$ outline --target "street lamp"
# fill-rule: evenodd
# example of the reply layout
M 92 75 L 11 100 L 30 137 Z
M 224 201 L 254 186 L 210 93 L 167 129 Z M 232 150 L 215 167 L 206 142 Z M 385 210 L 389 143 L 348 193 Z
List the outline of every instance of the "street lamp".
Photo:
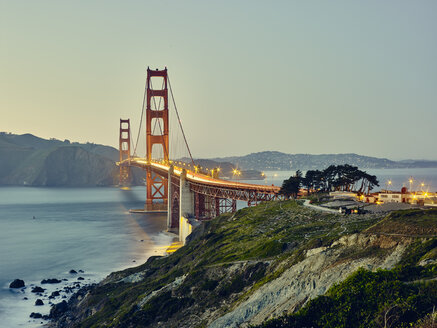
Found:
M 386 184 L 386 191 L 388 194 L 388 187 L 392 185 L 392 181 L 390 180 L 388 180 Z

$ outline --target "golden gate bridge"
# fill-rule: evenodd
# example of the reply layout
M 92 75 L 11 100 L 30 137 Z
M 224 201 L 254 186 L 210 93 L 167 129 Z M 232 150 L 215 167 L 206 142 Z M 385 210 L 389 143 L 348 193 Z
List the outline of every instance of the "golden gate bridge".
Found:
M 236 201 L 246 201 L 249 207 L 255 205 L 262 201 L 274 200 L 279 198 L 279 187 L 245 183 L 220 179 L 212 173 L 211 176 L 199 172 L 199 166 L 195 165 L 179 116 L 173 94 L 167 70 L 152 70 L 148 67 L 140 126 L 135 146 L 132 153 L 132 141 L 130 119 L 120 119 L 120 126 L 119 145 L 120 159 L 118 163 L 120 169 L 119 178 L 120 187 L 129 185 L 131 178 L 131 167 L 138 167 L 146 171 L 146 199 L 143 212 L 167 212 L 167 229 L 172 232 L 178 232 L 183 218 L 194 218 L 201 221 L 210 219 L 223 213 L 236 211 Z M 169 89 L 178 123 L 191 163 L 183 163 L 170 158 L 169 128 Z M 141 129 L 145 110 L 146 150 L 145 157 L 136 156 L 138 144 L 141 139 Z M 161 79 L 161 88 L 154 90 L 152 80 Z M 159 148 L 161 152 L 157 152 L 155 148 Z M 162 155 L 157 158 L 156 153 Z

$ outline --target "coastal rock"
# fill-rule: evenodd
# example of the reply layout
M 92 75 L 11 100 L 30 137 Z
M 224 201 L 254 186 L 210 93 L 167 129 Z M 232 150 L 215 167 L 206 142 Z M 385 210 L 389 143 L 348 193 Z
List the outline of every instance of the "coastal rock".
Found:
M 37 306 L 41 306 L 45 304 L 44 303 L 41 299 L 37 299 L 35 302 L 36 307 Z
M 10 283 L 9 288 L 20 288 L 25 287 L 25 282 L 23 280 L 19 279 L 15 279 L 14 281 Z
M 66 286 L 65 288 L 64 286 L 64 290 L 66 293 L 70 293 L 73 292 L 74 288 Z
M 82 277 L 78 277 L 77 280 L 84 280 L 84 278 Z
M 41 313 L 37 313 L 33 312 L 30 314 L 30 317 L 36 319 L 41 318 L 43 317 Z
M 52 318 L 58 318 L 68 310 L 68 305 L 66 301 L 64 299 L 62 302 L 55 304 L 51 308 L 49 317 Z
M 77 274 L 77 271 L 73 269 L 72 269 L 68 272 L 71 274 Z
M 50 278 L 52 279 L 45 279 L 41 281 L 41 284 L 54 284 L 61 283 L 62 281 L 58 279 L 54 278 Z
M 53 291 L 51 295 L 49 296 L 54 297 L 60 296 L 60 292 L 59 291 L 55 291 L 54 292 Z
M 41 287 L 37 286 L 33 288 L 32 288 L 31 292 L 34 293 L 41 293 L 45 291 L 45 289 Z

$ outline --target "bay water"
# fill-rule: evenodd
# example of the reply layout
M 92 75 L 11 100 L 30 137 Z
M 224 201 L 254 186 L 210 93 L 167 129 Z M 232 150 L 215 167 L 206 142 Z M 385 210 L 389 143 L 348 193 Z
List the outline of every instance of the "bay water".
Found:
M 152 255 L 163 255 L 173 240 L 173 236 L 166 234 L 166 214 L 131 214 L 127 211 L 132 208 L 142 208 L 145 200 L 145 187 L 135 187 L 130 190 L 121 190 L 117 188 L 55 188 L 1 187 L 0 192 L 0 327 L 40 327 L 43 320 L 29 318 L 31 311 L 47 315 L 50 310 L 49 302 L 57 303 L 71 295 L 63 287 L 70 287 L 77 291 L 77 284 L 83 285 L 98 282 L 111 272 L 142 264 Z M 24 280 L 26 285 L 25 289 L 9 289 L 9 283 L 17 278 Z M 40 296 L 30 291 L 35 285 L 47 289 Z M 63 281 L 58 284 L 41 284 L 42 280 L 53 278 Z M 61 290 L 60 296 L 49 299 L 52 291 Z M 37 298 L 44 300 L 44 306 L 34 306 Z M 71 274 L 69 270 L 75 270 L 78 274 Z
M 142 264 L 152 255 L 163 255 L 173 240 L 173 236 L 166 234 L 166 214 L 132 214 L 127 211 L 133 208 L 142 208 L 145 200 L 145 187 L 135 187 L 128 190 L 121 190 L 117 188 L 57 188 L 1 187 L 0 192 L 0 328 L 29 327 L 41 327 L 43 320 L 28 318 L 31 312 L 48 314 L 50 310 L 50 303 L 57 303 L 71 295 L 63 288 L 72 288 L 77 291 L 77 283 L 84 284 L 97 283 L 111 272 Z M 376 187 L 374 191 L 388 187 L 393 190 L 400 190 L 402 186 L 410 187 L 409 179 L 413 177 L 412 190 L 420 190 L 437 191 L 437 169 L 366 169 L 367 173 L 376 175 L 380 182 L 380 187 Z M 245 181 L 251 183 L 281 186 L 283 180 L 295 174 L 295 171 L 265 171 L 266 179 L 262 181 Z M 24 280 L 27 286 L 23 289 L 9 289 L 9 283 L 17 278 Z M 62 280 L 61 284 L 41 284 L 41 280 L 51 278 Z M 46 291 L 40 295 L 30 292 L 34 286 L 42 286 Z M 50 293 L 61 290 L 60 296 L 49 299 Z M 44 300 L 44 306 L 34 306 L 37 298 Z M 247 205 L 243 202 L 238 202 L 238 209 Z M 69 274 L 72 269 L 79 273 Z

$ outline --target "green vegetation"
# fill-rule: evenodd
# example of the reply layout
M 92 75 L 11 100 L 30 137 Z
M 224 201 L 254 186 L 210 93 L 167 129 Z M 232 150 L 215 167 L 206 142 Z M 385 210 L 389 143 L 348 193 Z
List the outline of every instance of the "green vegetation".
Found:
M 419 325 L 427 320 L 427 315 L 433 311 L 437 301 L 437 263 L 423 267 L 414 263 L 429 251 L 435 251 L 437 246 L 437 240 L 433 239 L 425 242 L 418 241 L 410 246 L 405 258 L 393 270 L 379 270 L 375 272 L 371 272 L 364 269 L 360 269 L 344 281 L 331 287 L 326 294 L 311 301 L 297 313 L 269 321 L 260 326 L 264 328 L 295 327 L 410 327 L 415 321 Z
M 341 236 L 365 230 L 378 234 L 398 219 L 407 224 L 414 226 L 426 216 L 433 218 L 432 212 L 423 211 L 421 215 L 394 213 L 383 220 L 376 216 L 343 216 L 335 214 L 314 212 L 295 201 L 265 202 L 253 208 L 246 208 L 232 214 L 227 214 L 205 223 L 193 232 L 187 245 L 167 257 L 153 257 L 141 266 L 114 273 L 96 288 L 91 289 L 85 300 L 81 300 L 75 312 L 76 327 L 139 327 L 156 326 L 159 321 L 167 327 L 179 327 L 181 322 L 189 320 L 192 327 L 202 327 L 207 324 L 201 315 L 213 311 L 215 317 L 223 315 L 236 307 L 259 288 L 280 276 L 284 271 L 305 258 L 306 250 L 330 245 Z M 290 324 L 294 327 L 304 327 L 297 323 L 310 323 L 315 326 L 338 327 L 354 327 L 352 323 L 364 326 L 378 323 L 388 310 L 391 315 L 408 322 L 415 322 L 430 313 L 429 307 L 436 299 L 436 285 L 432 278 L 436 276 L 436 265 L 421 267 L 416 264 L 425 259 L 435 259 L 436 250 L 435 239 L 424 240 L 418 239 L 410 247 L 401 263 L 394 270 L 373 272 L 360 270 L 345 281 L 331 288 L 325 295 L 310 302 L 296 314 L 266 323 L 266 327 L 285 327 Z M 388 249 L 375 247 L 348 248 L 338 260 L 345 261 L 371 256 L 383 256 Z M 363 310 L 357 311 L 362 306 Z
M 294 327 L 410 327 L 414 324 L 418 327 L 434 327 L 428 324 L 431 314 L 437 304 L 437 237 L 428 239 L 418 239 L 410 245 L 399 263 L 391 270 L 379 270 L 375 272 L 360 269 L 344 281 L 331 287 L 325 295 L 317 297 L 309 302 L 297 313 L 269 321 L 258 327 L 265 328 Z M 399 234 L 408 232 L 412 234 L 417 233 L 413 228 L 421 229 L 421 224 L 428 228 L 437 229 L 437 223 L 436 218 L 437 210 L 417 210 L 397 211 L 390 214 L 375 225 L 366 230 L 381 233 L 388 231 Z M 428 265 L 419 265 L 423 259 L 434 260 Z
M 327 293 L 312 300 L 295 314 L 269 321 L 258 327 L 269 328 L 292 327 L 408 327 L 433 311 L 433 307 L 437 304 L 437 281 L 406 283 L 401 279 L 405 278 L 401 269 L 397 268 L 392 270 L 379 270 L 375 272 L 371 272 L 364 269 L 360 269 L 342 282 L 330 288 Z M 437 276 L 437 264 L 432 269 Z
M 419 209 L 414 209 L 399 211 L 395 211 L 391 213 L 385 218 L 373 226 L 366 230 L 366 232 L 376 232 L 388 234 L 398 234 L 417 235 L 424 236 L 428 235 L 433 236 L 437 235 L 437 208 L 425 209 L 427 210 Z

